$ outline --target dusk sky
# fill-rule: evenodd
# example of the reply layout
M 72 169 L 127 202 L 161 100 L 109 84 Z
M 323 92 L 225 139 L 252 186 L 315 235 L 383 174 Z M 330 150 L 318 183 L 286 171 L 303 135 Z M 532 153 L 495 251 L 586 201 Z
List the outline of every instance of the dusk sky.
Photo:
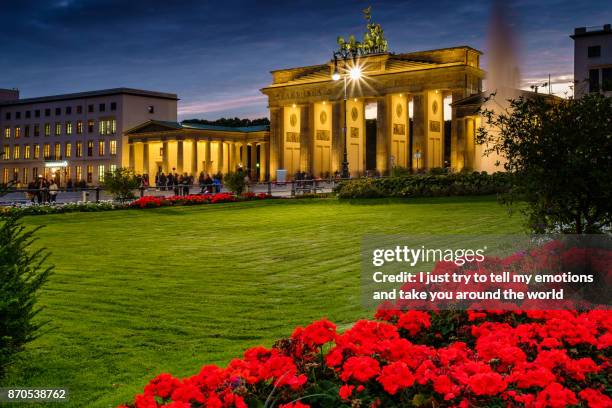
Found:
M 462 45 L 468 45 L 486 52 L 486 39 L 491 2 L 478 0 L 398 1 L 273 1 L 39 0 L 0 0 L 0 88 L 19 88 L 23 98 L 117 87 L 128 87 L 178 93 L 179 97 L 179 118 L 259 117 L 267 116 L 266 99 L 258 90 L 271 82 L 270 70 L 296 66 L 320 64 L 330 59 L 338 35 L 362 37 L 365 27 L 361 10 L 371 4 L 374 21 L 382 24 L 391 51 L 398 53 Z M 573 76 L 573 41 L 568 37 L 576 26 L 594 26 L 612 22 L 612 8 L 609 0 L 593 1 L 553 1 L 519 0 L 508 2 L 508 16 L 515 30 L 520 53 L 520 67 L 524 84 L 547 80 L 549 73 L 557 84 L 554 89 L 562 96 Z

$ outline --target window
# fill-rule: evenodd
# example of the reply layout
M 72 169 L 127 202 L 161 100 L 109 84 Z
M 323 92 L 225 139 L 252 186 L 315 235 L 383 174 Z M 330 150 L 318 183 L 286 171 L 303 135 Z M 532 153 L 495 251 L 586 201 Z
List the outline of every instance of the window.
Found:
M 105 154 L 105 146 L 106 144 L 104 140 L 99 140 L 99 156 L 104 156 Z
M 13 171 L 13 179 L 14 181 L 18 181 L 19 174 L 19 170 L 18 168 L 14 168 Z
M 599 45 L 595 45 L 597 46 L 589 46 L 587 51 L 588 57 L 589 58 L 596 58 L 601 56 L 601 46 Z
M 21 112 L 17 111 L 19 112 L 16 112 L 15 117 L 17 119 L 21 119 Z
M 88 111 L 89 113 L 93 113 L 94 111 L 94 106 L 93 104 L 89 104 L 88 107 Z
M 117 167 L 117 165 L 115 164 L 111 164 L 110 167 L 109 171 L 112 173 L 114 173 L 116 171 Z
M 69 142 L 68 141 L 65 145 L 65 151 L 64 158 L 69 159 L 67 158 L 71 158 L 71 143 Z
M 104 112 L 106 107 L 104 103 L 100 103 L 99 106 L 99 112 Z
M 29 111 L 25 111 L 25 118 L 27 119 L 31 118 L 31 111 L 27 110 Z
M 4 130 L 4 136 L 7 140 L 8 139 L 11 137 L 11 128 L 8 126 L 6 126 Z
M 55 115 L 57 116 L 61 115 L 61 108 L 57 107 L 56 109 L 55 107 Z
M 3 159 L 6 160 L 10 160 L 10 146 L 6 145 L 4 145 L 3 148 Z
M 104 119 L 99 121 L 99 133 L 102 135 L 106 135 L 115 134 L 116 132 L 116 121 L 113 117 L 113 119 Z
M 23 168 L 22 173 L 23 174 L 22 178 L 22 182 L 25 184 L 29 183 L 28 182 L 28 168 Z
M 82 134 L 83 132 L 83 123 L 80 119 L 76 124 L 76 133 L 78 134 Z
M 25 145 L 24 148 L 24 159 L 30 159 L 31 157 L 31 146 L 29 145 Z
M 30 125 L 25 125 L 24 130 L 24 137 L 28 138 L 29 136 L 30 138 Z
M 71 106 L 67 106 L 65 109 L 66 116 L 67 115 L 73 114 L 72 113 L 72 108 Z
M 110 140 L 109 143 L 109 149 L 110 155 L 115 156 L 117 153 L 116 144 L 116 140 Z
M 40 146 L 39 144 L 35 144 L 34 147 L 34 151 L 33 158 L 35 159 L 39 159 L 40 157 Z
M 602 87 L 603 91 L 612 91 L 612 67 L 607 67 L 609 68 L 603 68 L 602 71 Z
M 35 117 L 38 118 L 40 117 L 40 110 L 36 109 L 38 110 L 35 110 Z
M 15 129 L 15 139 L 17 139 L 21 137 L 21 128 L 18 126 L 16 126 Z
M 45 117 L 49 117 L 51 113 L 51 109 L 50 108 L 46 108 L 44 112 L 45 113 Z
M 82 157 L 82 142 L 78 141 L 77 143 L 76 141 L 76 149 L 75 156 L 78 157 Z
M 65 179 L 68 180 L 71 178 L 71 168 L 68 166 L 64 168 L 65 172 Z
M 72 122 L 67 122 L 66 125 L 66 134 L 68 135 L 72 135 L 73 131 L 73 129 Z
M 105 166 L 103 165 L 99 165 L 98 168 L 98 181 L 101 182 L 99 183 L 104 182 L 105 170 Z
M 78 114 L 82 114 L 83 111 L 83 107 L 80 105 L 79 104 L 76 108 L 76 113 Z
M 599 92 L 599 70 L 597 69 L 592 69 L 590 70 L 589 71 L 589 91 L 590 93 Z
M 5 117 L 6 120 L 10 120 L 11 118 L 11 114 L 10 112 L 6 112 Z
M 92 133 L 94 132 L 94 128 L 95 124 L 94 120 L 88 120 L 88 125 L 87 123 L 88 129 L 88 133 Z
M 82 167 L 80 166 L 76 166 L 75 169 L 75 173 L 76 181 L 78 181 L 82 180 Z
M 3 183 L 6 184 L 9 182 L 9 170 L 8 168 L 4 168 L 3 171 Z
M 87 165 L 87 183 L 92 183 L 93 181 L 93 165 Z
M 13 149 L 13 159 L 17 160 L 20 159 L 21 155 L 20 149 L 20 145 L 15 145 Z
M 147 108 L 148 113 L 153 114 L 154 112 L 154 107 L 153 105 L 149 105 Z
M 35 166 L 32 170 L 32 176 L 33 180 L 37 180 L 36 179 L 38 176 L 38 168 L 36 167 Z
M 50 134 L 51 130 L 50 125 L 49 123 L 45 123 L 44 128 L 44 136 L 48 137 Z
M 56 122 L 55 125 L 55 136 L 60 136 L 61 134 L 62 128 L 62 124 L 60 122 Z
M 111 102 L 110 106 L 110 110 L 112 111 L 116 111 L 117 106 L 116 102 Z
M 54 160 L 58 160 L 61 159 L 61 144 L 59 143 L 55 143 L 54 148 Z
M 39 124 L 35 124 L 34 127 L 34 137 L 39 137 L 40 133 L 40 126 Z
M 87 142 L 87 155 L 88 157 L 92 157 L 93 156 L 94 142 L 91 140 Z
M 43 147 L 43 158 L 46 159 L 50 159 L 51 153 L 51 148 L 49 143 L 45 143 Z

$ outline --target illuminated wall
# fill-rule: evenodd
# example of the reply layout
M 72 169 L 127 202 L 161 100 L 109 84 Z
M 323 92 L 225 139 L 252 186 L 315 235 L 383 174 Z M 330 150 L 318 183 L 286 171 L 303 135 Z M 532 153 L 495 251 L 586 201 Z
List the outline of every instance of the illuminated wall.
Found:
M 429 168 L 440 167 L 444 165 L 443 161 L 444 149 L 444 115 L 443 96 L 441 92 L 431 91 L 427 91 L 427 98 L 426 130 L 427 138 L 427 162 Z
M 313 160 L 312 172 L 315 177 L 327 177 L 331 171 L 331 149 L 332 127 L 332 107 L 330 103 L 323 102 L 321 103 L 314 103 L 314 110 L 313 155 L 312 162 Z
M 365 111 L 364 102 L 360 100 L 351 99 L 347 101 L 346 119 L 347 125 L 347 148 L 349 167 L 349 171 L 352 177 L 358 176 L 363 174 L 365 169 Z
M 391 96 L 391 105 L 389 115 L 391 119 L 389 127 L 390 139 L 390 143 L 391 165 L 399 167 L 407 167 L 408 163 L 409 129 L 409 123 L 408 100 L 406 96 L 402 94 L 395 94 Z
M 299 171 L 300 167 L 300 111 L 299 107 L 293 106 L 289 106 L 283 108 L 284 116 L 284 131 L 282 147 L 283 145 L 283 166 L 289 177 L 293 177 L 294 174 Z

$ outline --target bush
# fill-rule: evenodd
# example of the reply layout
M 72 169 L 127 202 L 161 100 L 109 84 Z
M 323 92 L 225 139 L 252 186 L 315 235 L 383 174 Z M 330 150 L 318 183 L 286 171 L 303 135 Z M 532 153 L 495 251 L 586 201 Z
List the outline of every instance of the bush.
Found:
M 41 309 L 36 307 L 36 295 L 38 291 L 47 280 L 52 270 L 52 266 L 45 266 L 47 255 L 44 249 L 30 250 L 34 234 L 39 228 L 24 232 L 24 227 L 20 225 L 18 216 L 2 217 L 0 229 L 0 378 L 4 375 L 7 365 L 13 361 L 16 354 L 23 350 L 25 345 L 35 339 L 42 323 L 35 323 L 33 319 Z
M 118 168 L 111 172 L 106 172 L 103 187 L 111 193 L 116 200 L 123 202 L 135 198 L 134 190 L 140 188 L 140 181 L 135 175 L 133 170 L 128 168 Z
M 237 195 L 241 195 L 245 189 L 246 185 L 245 176 L 243 172 L 237 171 L 239 172 L 230 173 L 226 175 L 223 181 L 225 187 Z
M 437 175 L 427 174 L 420 174 L 408 176 L 373 179 L 358 179 L 345 181 L 338 184 L 335 189 L 339 198 L 365 198 L 388 197 L 427 197 L 498 194 L 507 193 L 510 189 L 511 174 L 499 172 L 492 174 L 474 172 L 472 173 L 446 174 Z

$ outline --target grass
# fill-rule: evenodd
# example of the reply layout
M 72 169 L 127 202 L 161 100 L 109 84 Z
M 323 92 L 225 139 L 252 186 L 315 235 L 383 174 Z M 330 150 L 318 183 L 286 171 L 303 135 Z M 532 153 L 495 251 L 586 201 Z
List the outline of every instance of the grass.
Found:
M 89 213 L 77 213 L 31 217 L 24 221 L 29 226 L 47 225 L 38 234 L 38 245 L 46 246 L 52 253 L 50 260 L 57 268 L 39 300 L 46 307 L 40 318 L 50 320 L 49 331 L 29 346 L 21 363 L 15 365 L 2 385 L 37 387 L 64 386 L 70 389 L 70 402 L 61 406 L 114 406 L 132 399 L 150 378 L 162 371 L 182 376 L 195 374 L 203 364 L 225 364 L 251 346 L 262 344 L 269 347 L 276 339 L 288 336 L 296 325 L 303 325 L 325 316 L 345 328 L 358 318 L 371 316 L 359 305 L 360 241 L 363 233 L 508 233 L 521 231 L 519 216 L 512 217 L 490 197 L 400 200 L 362 200 L 350 202 L 331 200 L 283 200 L 188 207 Z

